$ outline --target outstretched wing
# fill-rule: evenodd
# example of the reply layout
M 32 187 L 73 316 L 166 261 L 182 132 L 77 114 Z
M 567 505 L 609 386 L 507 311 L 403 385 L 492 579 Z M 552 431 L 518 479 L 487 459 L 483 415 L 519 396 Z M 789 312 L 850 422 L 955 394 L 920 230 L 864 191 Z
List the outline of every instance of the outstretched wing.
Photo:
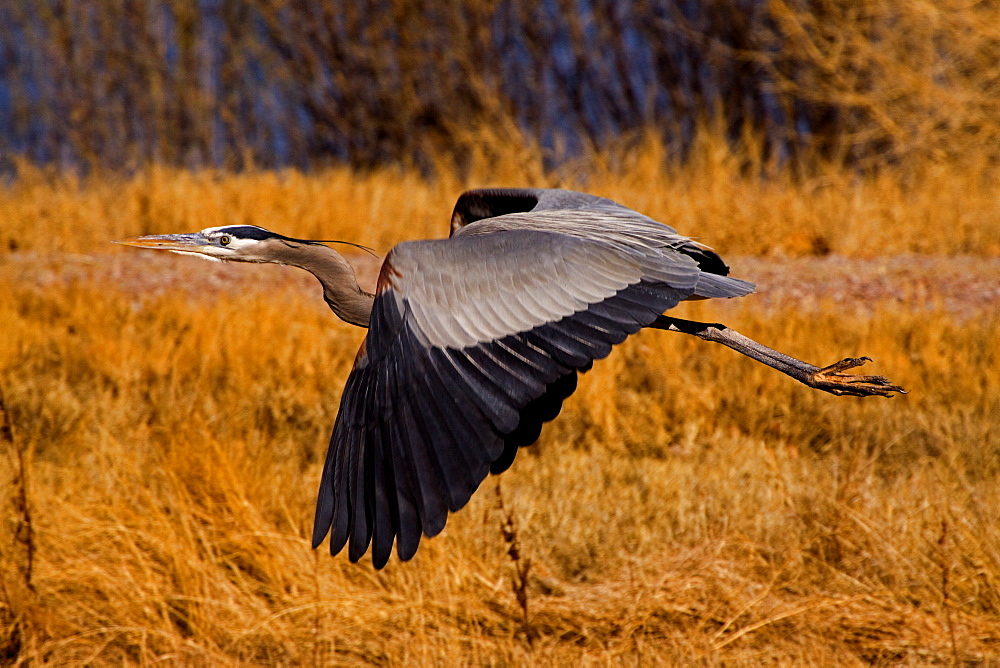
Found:
M 507 188 L 481 188 L 467 191 L 460 195 L 453 210 L 451 221 L 451 235 L 454 236 L 461 228 L 480 220 L 518 213 L 558 210 L 577 210 L 593 207 L 615 207 L 624 211 L 632 211 L 611 200 L 581 192 L 557 189 Z M 671 233 L 676 231 L 667 227 Z
M 543 422 L 553 419 L 576 386 L 576 374 L 677 303 L 696 294 L 705 274 L 691 256 L 649 240 L 588 238 L 583 234 L 531 229 L 474 231 L 470 224 L 449 240 L 400 243 L 383 263 L 368 333 L 346 385 L 324 468 L 317 505 L 313 541 L 315 547 L 331 532 L 330 552 L 338 553 L 349 540 L 349 558 L 356 562 L 372 544 L 373 564 L 379 569 L 387 562 L 395 539 L 400 559 L 411 559 L 422 535 L 432 536 L 443 530 L 448 514 L 464 506 L 489 471 L 501 472 L 510 465 L 518 448 L 536 441 Z M 716 275 L 720 296 L 747 294 L 753 285 Z
M 451 218 L 451 236 L 491 232 L 500 229 L 537 229 L 560 232 L 629 245 L 666 246 L 692 257 L 704 273 L 727 276 L 730 268 L 712 249 L 678 233 L 675 229 L 609 199 L 579 192 L 559 189 L 484 188 L 466 191 L 458 199 Z M 697 295 L 705 298 L 718 295 Z

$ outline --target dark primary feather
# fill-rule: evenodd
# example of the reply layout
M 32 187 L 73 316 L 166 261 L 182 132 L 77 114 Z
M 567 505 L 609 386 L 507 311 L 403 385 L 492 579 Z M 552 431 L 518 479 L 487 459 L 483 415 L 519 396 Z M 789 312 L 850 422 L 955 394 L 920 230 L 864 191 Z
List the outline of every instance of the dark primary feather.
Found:
M 574 211 L 604 211 L 617 217 L 652 224 L 656 230 L 672 234 L 683 240 L 678 250 L 694 259 L 701 271 L 724 276 L 728 275 L 729 268 L 718 254 L 711 249 L 689 239 L 679 236 L 674 229 L 611 200 L 584 193 L 554 189 L 497 189 L 486 188 L 467 191 L 460 196 L 452 213 L 451 230 L 452 237 L 468 224 L 509 214 L 554 211 L 568 213 L 571 218 Z
M 536 441 L 543 424 L 557 416 L 565 399 L 576 389 L 577 374 L 683 299 L 743 295 L 754 286 L 724 275 L 727 269 L 718 256 L 646 217 L 602 198 L 565 191 L 492 189 L 463 194 L 453 214 L 453 235 L 449 240 L 410 242 L 396 246 L 384 262 L 365 343 L 347 382 L 322 475 L 313 536 L 315 547 L 330 533 L 332 553 L 349 544 L 349 558 L 356 562 L 370 546 L 375 567 L 386 565 L 394 542 L 401 560 L 412 558 L 422 535 L 432 536 L 443 530 L 449 514 L 464 506 L 488 473 L 501 473 L 511 465 L 518 449 Z

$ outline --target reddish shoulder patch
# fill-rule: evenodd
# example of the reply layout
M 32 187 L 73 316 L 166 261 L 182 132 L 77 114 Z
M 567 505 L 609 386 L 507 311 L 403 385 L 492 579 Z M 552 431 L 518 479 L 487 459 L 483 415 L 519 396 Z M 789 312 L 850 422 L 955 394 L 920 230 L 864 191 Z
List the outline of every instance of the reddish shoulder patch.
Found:
M 391 250 L 383 262 L 378 276 L 376 290 L 376 295 L 380 295 L 385 291 L 391 288 L 396 287 L 395 282 L 396 279 L 402 277 L 402 273 L 393 265 L 393 253 Z
M 367 364 L 367 335 L 362 341 L 354 361 L 352 369 L 356 369 Z

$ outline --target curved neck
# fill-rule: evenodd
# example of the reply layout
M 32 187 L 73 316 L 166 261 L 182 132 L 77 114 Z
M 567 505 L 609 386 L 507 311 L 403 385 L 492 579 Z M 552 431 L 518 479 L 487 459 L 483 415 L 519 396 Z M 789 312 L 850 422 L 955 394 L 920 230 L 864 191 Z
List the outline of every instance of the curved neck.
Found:
M 336 251 L 326 246 L 310 244 L 288 244 L 279 259 L 280 263 L 301 268 L 315 275 L 323 287 L 325 301 L 338 317 L 348 323 L 366 328 L 368 327 L 374 296 L 361 289 L 352 266 Z

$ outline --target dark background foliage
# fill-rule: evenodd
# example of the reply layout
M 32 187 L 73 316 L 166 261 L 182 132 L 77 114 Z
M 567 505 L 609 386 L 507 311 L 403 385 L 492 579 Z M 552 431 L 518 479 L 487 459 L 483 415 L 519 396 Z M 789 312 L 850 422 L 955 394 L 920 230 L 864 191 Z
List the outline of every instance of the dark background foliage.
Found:
M 958 152 L 966 141 L 993 141 L 1000 99 L 1000 39 L 987 2 L 949 15 L 947 2 L 923 6 L 875 0 L 845 3 L 828 0 L 542 0 L 117 0 L 14 0 L 0 5 L 0 151 L 59 166 L 134 169 L 153 162 L 190 167 L 298 166 L 345 162 L 358 168 L 399 162 L 430 170 L 442 156 L 459 167 L 473 143 L 520 140 L 541 148 L 552 162 L 652 130 L 676 155 L 682 158 L 701 123 L 736 141 L 752 136 L 765 162 L 825 158 L 862 166 L 899 161 L 914 151 Z

